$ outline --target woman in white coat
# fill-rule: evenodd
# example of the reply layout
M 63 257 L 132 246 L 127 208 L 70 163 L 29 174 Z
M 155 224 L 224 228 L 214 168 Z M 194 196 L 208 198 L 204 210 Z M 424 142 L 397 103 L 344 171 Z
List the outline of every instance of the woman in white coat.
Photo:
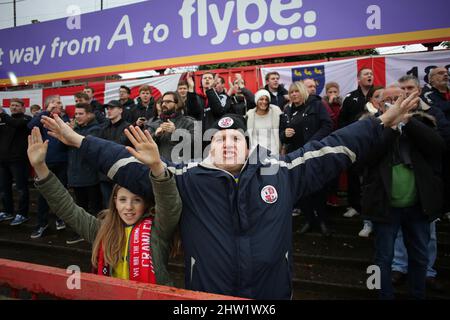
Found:
M 280 116 L 282 112 L 279 107 L 270 103 L 270 94 L 266 89 L 262 89 L 256 92 L 255 97 L 256 108 L 249 110 L 246 115 L 247 119 L 247 129 L 250 140 L 250 149 L 255 148 L 258 144 L 270 151 L 272 155 L 278 155 L 280 152 L 280 143 L 279 132 Z

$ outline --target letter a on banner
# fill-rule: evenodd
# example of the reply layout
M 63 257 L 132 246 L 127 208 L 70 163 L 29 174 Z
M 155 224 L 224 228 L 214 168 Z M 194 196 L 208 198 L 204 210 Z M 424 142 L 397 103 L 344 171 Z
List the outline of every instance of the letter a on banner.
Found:
M 115 42 L 118 41 L 127 40 L 128 45 L 129 47 L 133 46 L 133 39 L 130 24 L 128 15 L 124 15 L 121 20 L 114 33 L 109 43 L 108 44 L 107 48 L 109 51 L 113 47 Z M 125 33 L 121 35 L 121 31 L 124 26 L 125 28 Z

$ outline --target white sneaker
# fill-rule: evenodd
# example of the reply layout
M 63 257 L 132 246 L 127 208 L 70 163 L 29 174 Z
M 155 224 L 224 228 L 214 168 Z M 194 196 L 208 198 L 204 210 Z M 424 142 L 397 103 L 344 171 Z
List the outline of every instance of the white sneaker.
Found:
M 359 214 L 354 208 L 350 207 L 346 209 L 348 210 L 342 215 L 345 217 L 350 218 Z
M 369 236 L 372 231 L 372 227 L 368 224 L 364 224 L 363 228 L 359 233 L 358 235 L 361 237 L 365 237 L 365 238 L 369 237 Z
M 445 216 L 450 222 L 450 212 L 447 212 L 445 215 Z

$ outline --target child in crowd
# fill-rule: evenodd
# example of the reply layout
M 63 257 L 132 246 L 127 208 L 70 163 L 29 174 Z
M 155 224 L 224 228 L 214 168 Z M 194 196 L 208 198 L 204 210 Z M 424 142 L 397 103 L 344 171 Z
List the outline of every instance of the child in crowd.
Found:
M 96 218 L 77 205 L 64 187 L 56 177 L 48 168 L 45 162 L 45 158 L 47 151 L 48 141 L 43 142 L 39 129 L 35 127 L 28 139 L 28 157 L 37 174 L 36 186 L 47 201 L 52 210 L 88 242 L 93 243 L 92 258 L 92 263 L 98 274 L 149 283 L 172 285 L 167 269 L 171 240 L 179 220 L 181 211 L 181 200 L 177 190 L 174 178 L 162 164 L 157 147 L 147 132 L 145 137 L 135 137 L 132 142 L 136 149 L 129 148 L 139 160 L 147 165 L 151 171 L 149 175 L 153 188 L 155 202 L 153 207 L 150 195 L 144 198 L 133 193 L 129 190 L 118 185 L 114 186 L 109 208 L 105 210 Z M 137 134 L 135 130 L 130 128 L 133 134 Z

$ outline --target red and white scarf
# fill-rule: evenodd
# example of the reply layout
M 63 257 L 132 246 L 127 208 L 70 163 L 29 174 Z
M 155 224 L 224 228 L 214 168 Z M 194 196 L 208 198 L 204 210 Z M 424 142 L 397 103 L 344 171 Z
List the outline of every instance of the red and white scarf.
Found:
M 132 280 L 147 283 L 156 283 L 155 274 L 152 261 L 151 238 L 151 231 L 153 219 L 149 217 L 144 219 L 138 224 L 134 226 L 131 232 L 128 245 L 129 259 L 129 279 Z M 97 274 L 100 275 L 110 276 L 110 266 L 106 264 L 104 258 L 103 243 L 101 243 L 98 255 L 98 261 Z

